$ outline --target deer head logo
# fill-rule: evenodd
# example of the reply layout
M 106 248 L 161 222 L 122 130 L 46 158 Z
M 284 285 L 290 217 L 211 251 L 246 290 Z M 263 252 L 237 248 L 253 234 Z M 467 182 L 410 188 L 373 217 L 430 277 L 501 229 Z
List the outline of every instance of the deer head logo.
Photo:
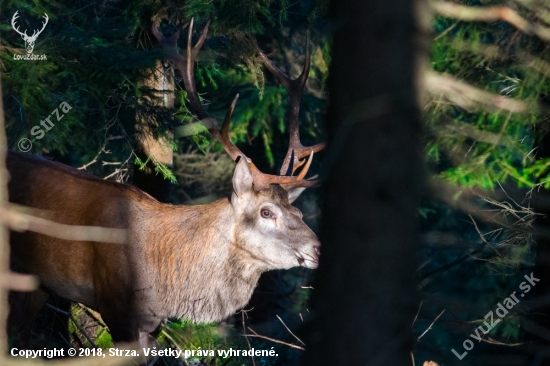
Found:
M 44 17 L 45 21 L 43 22 L 42 29 L 38 31 L 39 30 L 34 30 L 31 36 L 27 35 L 27 29 L 23 32 L 19 31 L 19 26 L 16 25 L 16 20 L 19 18 L 18 11 L 16 11 L 12 18 L 11 24 L 14 30 L 21 35 L 25 43 L 25 47 L 28 54 L 32 53 L 37 38 L 45 28 L 47 24 L 49 19 L 47 14 L 45 13 Z

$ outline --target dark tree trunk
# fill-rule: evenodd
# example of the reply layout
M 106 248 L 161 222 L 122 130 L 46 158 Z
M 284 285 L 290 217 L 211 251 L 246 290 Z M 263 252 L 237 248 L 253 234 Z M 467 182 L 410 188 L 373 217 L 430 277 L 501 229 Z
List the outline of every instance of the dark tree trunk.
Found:
M 412 342 L 411 325 L 418 307 L 416 270 L 419 240 L 417 210 L 424 183 L 424 170 L 421 139 L 421 124 L 416 99 L 418 59 L 413 38 L 418 34 L 412 0 L 332 0 L 332 9 L 335 28 L 329 84 L 330 105 L 328 116 L 329 151 L 326 161 L 325 199 L 321 229 L 322 253 L 313 296 L 313 317 L 307 342 L 306 365 L 384 365 L 410 365 Z

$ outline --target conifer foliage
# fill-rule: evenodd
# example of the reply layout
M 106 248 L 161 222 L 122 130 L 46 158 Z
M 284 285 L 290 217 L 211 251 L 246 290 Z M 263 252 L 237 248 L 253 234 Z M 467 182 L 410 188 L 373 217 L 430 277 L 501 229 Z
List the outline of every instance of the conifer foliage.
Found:
M 199 25 L 212 21 L 211 35 L 199 59 L 197 74 L 200 91 L 212 115 L 221 117 L 236 92 L 242 94 L 232 124 L 233 137 L 239 142 L 248 141 L 264 150 L 265 164 L 271 167 L 279 157 L 277 146 L 283 137 L 286 100 L 283 88 L 274 80 L 266 80 L 252 45 L 256 36 L 260 46 L 285 68 L 290 67 L 290 74 L 303 51 L 305 32 L 309 27 L 314 50 L 313 65 L 303 107 L 304 124 L 312 139 L 319 137 L 319 113 L 325 106 L 322 82 L 327 75 L 328 49 L 319 18 L 324 6 L 321 2 L 303 1 L 292 5 L 285 1 L 267 1 L 252 2 L 239 0 L 230 2 L 176 1 L 57 2 L 37 1 L 30 5 L 17 1 L 6 1 L 0 14 L 1 46 L 3 50 L 0 57 L 4 81 L 6 116 L 10 148 L 16 149 L 20 138 L 29 138 L 32 142 L 32 152 L 65 156 L 66 162 L 80 166 L 91 161 L 102 149 L 111 153 L 109 160 L 125 162 L 135 146 L 136 113 L 146 117 L 156 138 L 177 131 L 171 147 L 177 151 L 183 144 L 177 129 L 194 121 L 186 107 L 185 93 L 176 74 L 175 107 L 169 109 L 141 102 L 154 91 L 138 82 L 145 70 L 151 70 L 163 56 L 149 30 L 153 21 L 159 22 L 163 31 L 170 33 L 193 17 Z M 14 60 L 14 55 L 26 54 L 23 41 L 11 26 L 11 18 L 18 11 L 21 28 L 38 26 L 45 13 L 50 21 L 37 39 L 34 54 L 45 54 L 48 60 L 36 61 Z M 39 140 L 31 134 L 31 129 L 49 116 L 62 101 L 74 107 Z M 185 132 L 187 140 L 192 140 L 200 153 L 208 144 L 209 135 Z M 95 164 L 88 169 L 105 176 L 113 172 L 114 167 Z M 169 179 L 175 180 L 171 172 L 160 168 L 159 172 Z

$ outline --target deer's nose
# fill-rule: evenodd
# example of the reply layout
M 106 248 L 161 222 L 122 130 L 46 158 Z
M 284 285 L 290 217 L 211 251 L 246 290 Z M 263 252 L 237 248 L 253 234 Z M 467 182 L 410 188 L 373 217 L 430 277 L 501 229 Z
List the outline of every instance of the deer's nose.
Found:
M 320 248 L 319 246 L 315 246 L 314 249 L 317 256 L 318 257 L 320 257 Z

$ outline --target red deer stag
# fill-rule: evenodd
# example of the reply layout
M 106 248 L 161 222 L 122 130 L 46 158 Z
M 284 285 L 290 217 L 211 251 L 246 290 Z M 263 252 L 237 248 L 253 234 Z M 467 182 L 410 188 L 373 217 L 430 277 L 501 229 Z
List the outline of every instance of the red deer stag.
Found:
M 232 102 L 220 130 L 210 121 L 200 102 L 194 80 L 194 66 L 198 51 L 206 39 L 208 24 L 194 47 L 191 42 L 193 21 L 189 26 L 186 58 L 179 54 L 176 43 L 180 32 L 165 38 L 154 25 L 153 32 L 169 58 L 182 75 L 190 104 L 198 118 L 203 121 L 228 154 L 237 162 L 233 177 L 233 192 L 230 198 L 199 206 L 177 206 L 160 203 L 147 194 L 132 186 L 103 180 L 58 163 L 35 156 L 9 152 L 7 163 L 10 174 L 9 193 L 11 202 L 47 212 L 51 220 L 65 224 L 127 229 L 127 240 L 125 244 L 63 240 L 31 232 L 13 233 L 11 238 L 12 264 L 15 271 L 37 275 L 41 281 L 41 289 L 27 295 L 26 307 L 20 308 L 28 318 L 43 306 L 49 292 L 99 311 L 115 342 L 143 340 L 160 325 L 161 319 L 169 317 L 184 318 L 199 322 L 219 321 L 247 305 L 261 272 L 298 266 L 317 268 L 320 241 L 302 220 L 302 213 L 290 204 L 302 190 L 313 185 L 315 181 L 304 179 L 314 154 L 323 148 L 323 143 L 307 148 L 300 144 L 298 120 L 299 103 L 309 70 L 310 54 L 306 50 L 306 62 L 302 73 L 295 81 L 289 78 L 260 53 L 266 66 L 286 88 L 290 96 L 291 111 L 289 115 L 290 145 L 279 176 L 263 174 L 231 141 L 228 135 L 229 123 L 238 97 Z M 298 175 L 293 174 L 300 165 L 302 169 Z

